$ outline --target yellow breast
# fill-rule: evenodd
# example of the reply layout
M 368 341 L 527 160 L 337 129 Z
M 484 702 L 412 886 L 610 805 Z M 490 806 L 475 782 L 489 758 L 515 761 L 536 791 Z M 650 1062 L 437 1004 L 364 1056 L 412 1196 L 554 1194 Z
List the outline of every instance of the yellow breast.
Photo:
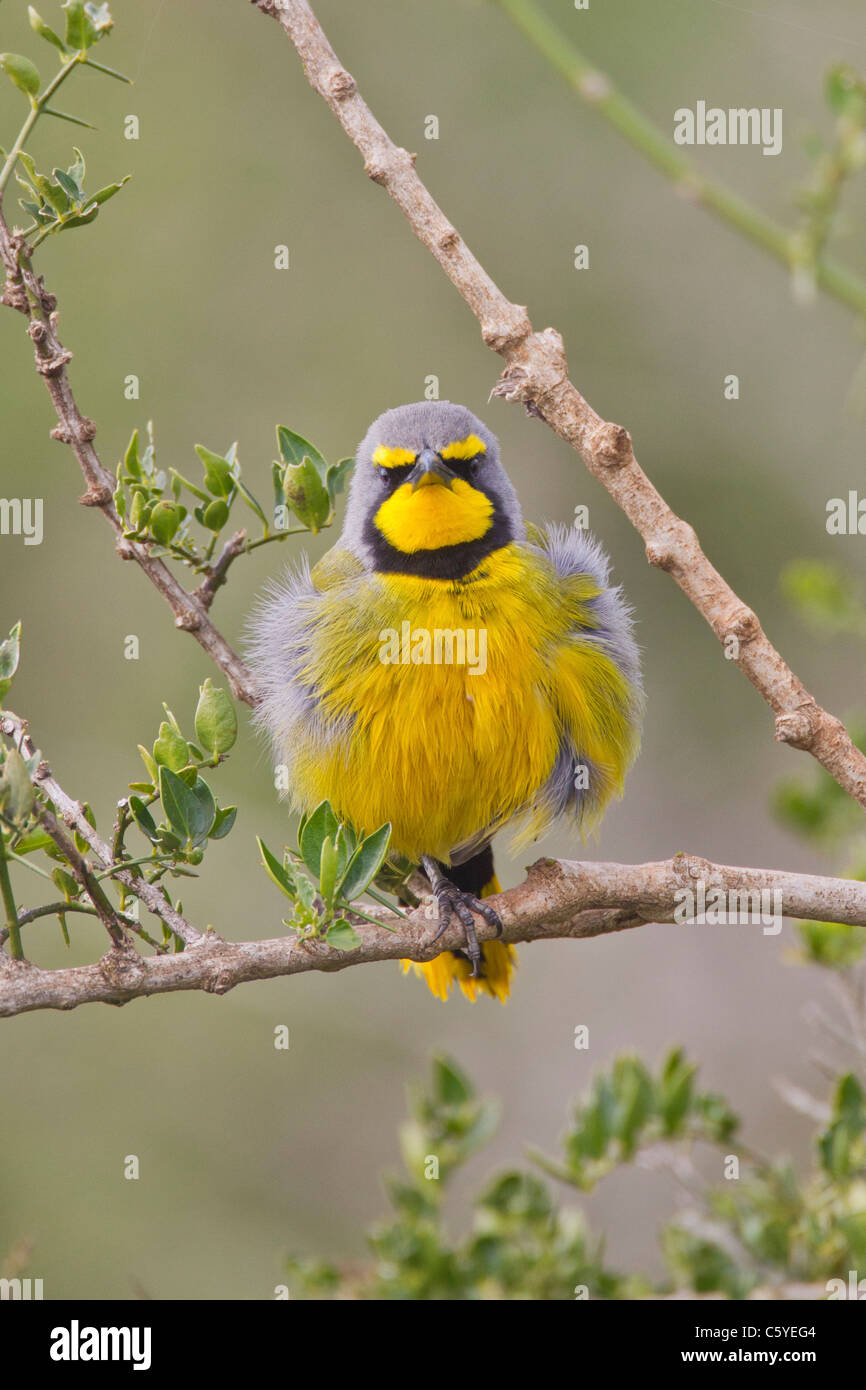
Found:
M 547 778 L 557 754 L 559 726 L 547 689 L 544 653 L 563 617 L 550 580 L 525 550 L 510 545 L 488 557 L 466 581 L 442 581 L 403 575 L 368 575 L 349 597 L 344 586 L 325 595 L 323 615 L 305 678 L 318 691 L 322 713 L 346 734 L 303 751 L 294 768 L 294 787 L 301 804 L 312 805 L 327 797 L 339 816 L 368 831 L 389 820 L 393 823 L 393 847 L 411 859 L 425 852 L 447 861 L 452 849 L 492 825 L 504 822 L 525 805 Z

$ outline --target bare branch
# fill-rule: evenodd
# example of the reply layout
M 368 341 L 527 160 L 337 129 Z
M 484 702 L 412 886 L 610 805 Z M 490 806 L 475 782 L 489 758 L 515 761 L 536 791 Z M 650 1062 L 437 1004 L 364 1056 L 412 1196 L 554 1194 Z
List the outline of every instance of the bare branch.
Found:
M 78 850 L 73 840 L 63 831 L 52 812 L 46 806 L 40 806 L 36 814 L 40 824 L 64 857 L 74 876 L 86 893 L 115 946 L 121 946 L 124 940 L 123 929 L 115 909 L 94 877 L 84 857 Z
M 122 559 L 135 561 L 172 609 L 177 627 L 191 633 L 226 676 L 234 696 L 252 706 L 256 702 L 250 671 L 210 620 L 207 612 L 213 593 L 203 603 L 201 595 L 190 594 L 161 560 L 152 556 L 148 545 L 127 540 L 113 501 L 114 477 L 104 468 L 94 447 L 95 423 L 80 412 L 68 379 L 67 366 L 73 354 L 63 347 L 58 335 L 56 301 L 30 267 L 26 246 L 20 236 L 13 236 L 0 211 L 0 255 L 6 271 L 6 284 L 1 302 L 22 312 L 28 319 L 28 332 L 33 344 L 37 370 L 44 379 L 59 422 L 51 436 L 69 445 L 79 462 L 87 487 L 80 503 L 100 510 L 116 536 L 116 549 Z
M 637 464 L 628 430 L 599 416 L 569 380 L 562 337 L 552 328 L 534 332 L 525 307 L 510 303 L 480 264 L 415 172 L 413 155 L 395 145 L 364 102 L 350 73 L 342 66 L 306 0 L 253 0 L 259 9 L 277 19 L 299 53 L 310 85 L 323 97 L 363 157 L 367 174 L 383 186 L 404 214 L 415 234 L 434 256 L 478 320 L 484 342 L 504 358 L 506 366 L 493 392 L 509 401 L 520 401 L 578 451 L 591 474 L 600 480 L 642 536 L 650 563 L 668 572 L 705 619 L 775 714 L 775 739 L 811 753 L 854 799 L 866 808 L 866 758 L 853 743 L 840 721 L 819 706 L 765 635 L 756 614 L 741 601 L 703 553 L 693 528 L 673 512 Z
M 244 551 L 246 540 L 246 531 L 242 529 L 233 534 L 225 544 L 219 557 L 205 572 L 205 577 L 192 595 L 193 599 L 197 600 L 205 610 L 209 610 L 218 589 L 226 582 L 228 570 L 235 559 Z
M 526 882 L 489 900 L 504 921 L 503 939 L 511 943 L 595 937 L 655 922 L 670 922 L 681 909 L 684 891 L 697 892 L 702 884 L 706 894 L 779 894 L 784 915 L 866 926 L 866 884 L 855 881 L 712 864 L 700 858 L 679 855 L 670 860 L 640 865 L 541 860 L 530 868 Z M 180 954 L 144 958 L 129 950 L 113 950 L 95 964 L 51 971 L 0 954 L 0 1017 L 43 1009 L 68 1010 L 93 1001 L 120 1005 L 135 998 L 180 991 L 202 991 L 222 995 L 241 983 L 315 971 L 334 972 L 357 965 L 408 958 L 420 962 L 462 945 L 462 927 L 453 924 L 435 945 L 430 943 L 436 925 L 435 910 L 423 905 L 405 920 L 377 908 L 368 909 L 384 926 L 361 926 L 362 945 L 345 953 L 317 941 L 303 942 L 294 937 L 230 943 L 210 932 Z M 478 939 L 490 939 L 493 930 L 478 918 Z M 763 930 L 759 923 L 732 930 Z

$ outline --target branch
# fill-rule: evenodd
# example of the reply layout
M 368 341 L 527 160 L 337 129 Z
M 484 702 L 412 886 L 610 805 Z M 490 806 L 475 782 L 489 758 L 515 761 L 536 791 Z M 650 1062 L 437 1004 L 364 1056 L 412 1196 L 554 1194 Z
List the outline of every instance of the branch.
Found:
M 482 267 L 414 171 L 414 156 L 395 145 L 371 112 L 332 49 L 307 0 L 251 0 L 261 10 L 277 19 L 297 50 L 311 85 L 324 99 L 364 158 L 366 173 L 389 192 L 417 236 L 438 262 L 479 321 L 484 342 L 504 358 L 506 366 L 493 392 L 509 401 L 521 401 L 579 453 L 589 471 L 602 483 L 644 539 L 649 562 L 669 573 L 707 622 L 775 714 L 775 739 L 811 753 L 849 794 L 866 809 L 866 758 L 855 746 L 841 722 L 818 705 L 762 631 L 758 617 L 738 597 L 705 556 L 692 527 L 673 512 L 638 465 L 628 430 L 599 416 L 569 380 L 562 338 L 552 327 L 535 333 L 525 308 L 509 301 Z
M 84 857 L 78 850 L 72 839 L 63 831 L 52 812 L 42 805 L 37 811 L 37 820 L 61 853 L 76 879 L 87 894 L 98 916 L 105 926 L 114 945 L 120 948 L 124 941 L 122 926 L 112 904 L 94 877 Z
M 656 922 L 672 922 L 686 891 L 697 892 L 702 883 L 708 896 L 717 890 L 743 895 L 780 894 L 785 915 L 866 926 L 866 883 L 776 871 L 715 865 L 697 857 L 679 855 L 668 861 L 638 865 L 541 860 L 532 866 L 524 883 L 489 900 L 504 921 L 503 940 L 514 943 L 595 937 Z M 135 998 L 182 991 L 201 991 L 221 995 L 242 983 L 316 971 L 335 972 L 352 966 L 406 958 L 421 962 L 462 945 L 462 927 L 453 924 L 435 944 L 430 941 L 434 927 L 423 905 L 403 920 L 392 913 L 369 909 L 384 925 L 358 927 L 364 936 L 360 947 L 343 953 L 322 942 L 289 937 L 233 943 L 209 932 L 180 954 L 143 958 L 130 950 L 113 949 L 95 964 L 50 971 L 0 954 L 0 1017 L 44 1009 L 70 1010 L 84 1003 L 100 1002 L 121 1005 Z M 493 929 L 476 918 L 479 940 L 491 939 Z
M 83 806 L 69 797 L 52 775 L 48 763 L 41 759 L 30 777 L 34 785 L 48 797 L 63 822 L 88 843 L 98 864 L 106 870 L 116 865 L 111 846 L 98 835 L 85 816 Z M 158 888 L 136 873 L 121 867 L 112 874 L 131 894 L 141 900 L 151 913 L 163 921 L 176 936 L 189 946 L 202 939 L 202 934 L 179 914 Z M 33 758 L 37 750 L 27 730 L 26 722 L 7 709 L 0 714 L 0 733 L 15 739 L 15 745 L 26 759 Z
M 205 610 L 209 609 L 218 590 L 226 581 L 229 568 L 236 558 L 244 551 L 246 543 L 246 530 L 242 529 L 234 533 L 225 544 L 218 559 L 206 569 L 204 578 L 192 595 Z
M 92 442 L 97 431 L 94 422 L 81 414 L 69 382 L 66 366 L 73 356 L 58 339 L 56 299 L 45 289 L 42 277 L 37 277 L 29 264 L 28 249 L 21 236 L 12 234 L 0 210 L 0 257 L 6 269 L 6 285 L 0 302 L 19 310 L 28 318 L 28 332 L 34 347 L 36 368 L 45 381 L 59 423 L 50 436 L 69 445 L 78 460 L 87 486 L 80 503 L 100 510 L 116 536 L 116 550 L 122 559 L 135 561 L 172 609 L 178 629 L 190 632 L 226 676 L 234 696 L 254 706 L 255 696 L 251 673 L 211 621 L 207 612 L 213 594 L 205 600 L 185 589 L 162 560 L 151 556 L 148 545 L 127 540 L 113 501 L 115 479 L 102 464 Z

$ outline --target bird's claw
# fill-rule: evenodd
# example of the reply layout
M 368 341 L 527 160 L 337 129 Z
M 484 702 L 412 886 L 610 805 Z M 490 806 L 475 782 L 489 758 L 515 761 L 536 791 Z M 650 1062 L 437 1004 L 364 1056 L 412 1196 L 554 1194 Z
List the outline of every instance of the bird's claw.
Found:
M 473 913 L 480 915 L 486 923 L 494 928 L 497 937 L 501 936 L 503 929 L 502 921 L 494 909 L 472 894 L 459 888 L 447 881 L 441 881 L 433 888 L 439 914 L 439 926 L 430 944 L 440 939 L 451 923 L 452 914 L 456 914 L 464 928 L 466 940 L 465 952 L 472 965 L 471 975 L 475 978 L 483 978 L 482 959 L 482 950 L 477 938 Z

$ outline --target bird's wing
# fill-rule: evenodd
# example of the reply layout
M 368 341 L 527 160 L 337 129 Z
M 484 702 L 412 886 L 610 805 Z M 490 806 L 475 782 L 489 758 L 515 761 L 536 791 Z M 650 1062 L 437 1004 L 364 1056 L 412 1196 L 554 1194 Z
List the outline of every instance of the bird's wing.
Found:
M 552 568 L 565 615 L 565 632 L 550 652 L 548 693 L 554 704 L 560 727 L 559 749 L 552 771 L 534 799 L 525 830 L 517 839 L 524 842 L 539 835 L 553 819 L 566 813 L 585 831 L 599 818 L 610 798 L 621 793 L 624 776 L 637 752 L 643 704 L 639 651 L 634 638 L 631 611 L 619 588 L 609 584 L 609 562 L 601 545 L 581 529 L 551 524 L 542 529 L 528 528 L 527 543 Z
M 362 562 L 348 549 L 340 545 L 336 545 L 327 551 L 310 571 L 310 581 L 314 589 L 320 592 L 324 592 L 341 584 L 359 579 L 365 572 Z
M 254 717 L 255 723 L 269 736 L 276 764 L 292 766 L 300 748 L 325 746 L 339 731 L 333 722 L 326 719 L 321 707 L 320 692 L 314 687 L 311 677 L 313 646 L 327 604 L 329 592 L 360 577 L 364 570 L 360 560 L 338 545 L 326 553 L 311 572 L 306 555 L 266 588 L 249 623 L 247 650 L 256 675 L 258 702 Z

